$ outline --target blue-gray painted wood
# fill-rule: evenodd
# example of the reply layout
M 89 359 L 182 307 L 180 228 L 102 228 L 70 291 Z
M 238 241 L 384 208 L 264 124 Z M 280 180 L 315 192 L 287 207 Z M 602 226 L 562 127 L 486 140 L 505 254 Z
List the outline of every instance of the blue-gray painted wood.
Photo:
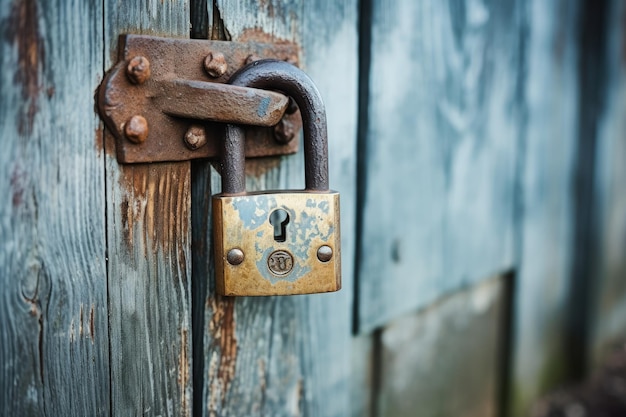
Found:
M 367 331 L 386 322 L 395 316 L 426 305 L 441 295 L 513 267 L 513 227 L 515 170 L 521 123 L 518 93 L 521 77 L 521 26 L 518 1 L 393 1 L 375 0 L 372 9 L 371 59 L 367 132 L 363 170 L 366 186 L 362 200 L 362 225 L 358 264 L 358 315 L 360 331 Z
M 191 256 L 190 214 L 191 181 L 190 162 L 157 164 L 119 165 L 115 157 L 114 141 L 110 133 L 106 131 L 106 166 L 109 296 L 111 348 L 111 399 L 113 416 L 146 415 L 190 416 L 192 411 Z M 105 49 L 106 67 L 110 68 L 117 60 L 117 38 L 120 33 L 140 33 L 174 37 L 189 37 L 189 3 L 185 0 L 164 2 L 153 0 L 130 3 L 107 0 L 104 4 Z
M 573 184 L 576 165 L 576 143 L 578 136 L 578 112 L 579 108 L 578 69 L 579 3 L 568 0 L 553 2 L 534 0 L 524 4 L 524 16 L 526 31 L 523 96 L 525 119 L 523 137 L 518 151 L 519 159 L 518 253 L 516 259 L 514 343 L 510 403 L 512 415 L 526 416 L 535 398 L 563 381 L 567 371 L 565 337 L 568 291 L 573 260 L 574 214 Z
M 0 416 L 109 416 L 109 347 L 105 252 L 104 183 L 104 159 L 98 118 L 94 112 L 93 94 L 103 74 L 101 3 L 72 1 L 63 3 L 31 0 L 0 2 L 0 196 L 0 356 Z
M 211 9 L 209 20 L 224 26 L 224 37 L 237 41 L 246 39 L 287 40 L 298 42 L 302 46 L 301 66 L 315 81 L 325 101 L 329 127 L 330 185 L 341 193 L 343 278 L 343 288 L 339 293 L 307 296 L 247 298 L 220 298 L 213 294 L 213 281 L 209 282 L 209 293 L 206 300 L 204 351 L 202 416 L 258 416 L 262 415 L 285 416 L 311 415 L 320 416 L 350 416 L 350 353 L 351 341 L 352 261 L 354 254 L 354 210 L 357 77 L 356 1 L 339 2 L 323 1 L 263 2 L 217 1 L 217 17 Z M 277 161 L 265 160 L 248 163 L 248 190 L 280 188 L 302 188 L 304 184 L 303 156 L 301 152 Z M 218 192 L 220 179 L 214 172 L 209 184 L 194 189 L 194 196 Z M 194 241 L 197 231 L 207 239 L 210 235 L 204 212 L 194 218 Z M 201 269 L 210 272 L 210 242 L 206 240 L 193 249 L 204 248 L 207 254 L 204 266 L 194 264 L 194 272 Z M 209 167 L 197 167 L 205 176 Z M 219 34 L 219 29 L 211 28 L 210 34 Z M 194 275 L 194 279 L 209 279 L 209 277 Z
M 598 242 L 594 252 L 596 256 L 593 274 L 593 296 L 589 353 L 592 364 L 598 365 L 614 343 L 625 340 L 626 334 L 626 195 L 623 188 L 626 183 L 626 141 L 624 135 L 626 131 L 626 30 L 623 18 L 626 13 L 626 4 L 618 0 L 612 0 L 607 8 L 606 71 L 604 79 L 606 94 L 603 111 L 599 118 L 598 125 L 594 191 L 594 220 L 593 227 L 597 234 Z

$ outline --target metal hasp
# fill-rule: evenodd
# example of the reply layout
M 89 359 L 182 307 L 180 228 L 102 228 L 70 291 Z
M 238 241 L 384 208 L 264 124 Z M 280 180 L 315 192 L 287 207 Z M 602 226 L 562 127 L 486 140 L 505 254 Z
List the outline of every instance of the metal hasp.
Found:
M 252 127 L 246 129 L 245 157 L 256 157 L 291 154 L 297 152 L 298 140 L 292 140 L 301 127 L 300 115 L 297 107 L 284 95 L 278 92 L 226 84 L 237 70 L 258 59 L 271 58 L 297 65 L 297 46 L 289 43 L 271 44 L 160 38 L 136 35 L 122 35 L 119 44 L 120 60 L 108 73 L 99 89 L 98 105 L 101 116 L 116 138 L 117 160 L 122 163 L 136 163 L 184 160 L 219 157 L 224 134 L 223 123 L 235 123 Z
M 215 258 L 216 292 L 228 296 L 257 296 L 307 294 L 338 291 L 341 287 L 340 219 L 339 193 L 329 190 L 327 130 L 325 109 L 320 95 L 312 80 L 302 71 L 284 62 L 263 60 L 251 64 L 232 76 L 229 82 L 233 85 L 282 91 L 295 100 L 302 114 L 305 162 L 305 189 L 246 193 L 245 187 L 244 129 L 240 125 L 228 124 L 226 128 L 222 161 L 222 194 L 213 196 L 213 223 Z

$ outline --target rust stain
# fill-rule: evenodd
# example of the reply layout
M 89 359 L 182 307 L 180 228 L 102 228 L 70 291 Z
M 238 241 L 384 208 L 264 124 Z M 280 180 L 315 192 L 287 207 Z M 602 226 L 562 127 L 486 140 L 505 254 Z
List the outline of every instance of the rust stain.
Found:
M 23 204 L 24 200 L 24 194 L 26 186 L 25 182 L 26 172 L 18 165 L 16 165 L 11 175 L 10 183 L 12 192 L 12 204 L 14 208 L 17 208 Z
M 148 255 L 148 251 L 178 254 L 178 267 L 184 272 L 186 268 L 186 255 L 184 249 L 187 245 L 190 210 L 190 162 L 179 162 L 166 164 L 142 165 L 120 165 L 119 183 L 121 196 L 120 213 L 122 224 L 124 242 L 130 252 L 134 251 L 133 246 L 138 243 L 138 239 L 142 239 L 144 246 L 144 255 Z M 140 236 L 134 236 L 138 231 Z
M 184 416 L 189 416 L 188 399 L 186 394 L 189 377 L 189 370 L 190 366 L 187 354 L 188 346 L 188 334 L 187 329 L 183 328 L 181 331 L 181 350 L 179 355 L 178 374 L 178 382 L 181 392 L 182 408 Z
M 95 136 L 95 147 L 97 151 L 97 156 L 100 157 L 105 150 L 104 139 L 104 131 L 101 123 L 100 122 L 97 128 L 96 128 L 94 134 L 95 132 L 94 138 Z
M 216 380 L 209 382 L 213 386 L 217 386 L 221 395 L 221 401 L 222 407 L 225 403 L 226 397 L 232 382 L 235 376 L 238 350 L 236 334 L 236 324 L 234 312 L 235 299 L 231 297 L 214 296 L 210 298 L 211 309 L 213 313 L 212 317 L 209 323 L 209 328 L 214 344 L 217 349 L 217 363 L 213 363 L 213 357 L 211 363 L 214 372 L 210 372 L 210 376 Z M 216 408 L 216 403 L 211 406 Z
M 38 100 L 41 89 L 40 72 L 42 68 L 45 56 L 44 43 L 39 31 L 37 2 L 33 0 L 15 0 L 10 15 L 1 23 L 5 29 L 3 35 L 4 39 L 16 45 L 18 60 L 14 75 L 14 82 L 21 87 L 21 94 L 24 102 L 18 114 L 18 132 L 22 135 L 27 135 L 32 133 L 33 122 L 38 110 Z
M 292 44 L 293 46 L 293 41 L 284 38 L 278 37 L 273 34 L 266 32 L 260 27 L 256 27 L 250 28 L 244 30 L 240 36 L 238 37 L 237 41 L 242 42 L 258 42 L 262 43 L 283 44 Z M 301 50 L 300 45 L 297 45 L 297 55 L 300 56 Z
M 80 306 L 79 321 L 79 335 L 82 336 L 83 336 L 83 305 L 82 302 Z
M 93 345 L 94 342 L 95 334 L 94 316 L 95 314 L 95 307 L 93 303 L 91 306 L 90 312 L 89 325 L 90 333 L 90 337 Z

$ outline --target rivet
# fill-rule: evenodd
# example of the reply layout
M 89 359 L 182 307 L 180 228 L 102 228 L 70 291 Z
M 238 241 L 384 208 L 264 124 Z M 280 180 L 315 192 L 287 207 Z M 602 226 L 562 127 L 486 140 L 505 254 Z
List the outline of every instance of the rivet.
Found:
M 225 74 L 228 68 L 228 65 L 225 58 L 224 54 L 217 52 L 211 52 L 204 58 L 204 68 L 207 74 L 213 78 L 218 78 Z
M 238 265 L 242 263 L 244 259 L 244 254 L 241 249 L 237 248 L 233 248 L 228 252 L 227 257 L 227 261 L 232 265 Z
M 333 254 L 333 252 L 332 248 L 326 245 L 323 245 L 318 249 L 317 254 L 318 259 L 322 262 L 327 262 L 332 258 Z
M 143 116 L 139 115 L 134 115 L 125 123 L 124 128 L 124 133 L 128 140 L 135 143 L 141 143 L 145 141 L 148 136 L 149 131 L 148 126 L 147 120 Z
M 135 84 L 141 84 L 145 82 L 151 75 L 150 64 L 147 58 L 140 56 L 134 56 L 130 61 L 127 67 L 127 75 L 130 81 Z
M 190 126 L 185 135 L 184 138 L 185 143 L 190 150 L 195 150 L 203 146 L 207 143 L 207 139 L 205 130 L 204 126 L 194 124 Z
M 286 144 L 293 140 L 297 132 L 295 124 L 287 118 L 283 117 L 275 127 L 274 125 L 274 137 L 277 142 L 281 144 Z

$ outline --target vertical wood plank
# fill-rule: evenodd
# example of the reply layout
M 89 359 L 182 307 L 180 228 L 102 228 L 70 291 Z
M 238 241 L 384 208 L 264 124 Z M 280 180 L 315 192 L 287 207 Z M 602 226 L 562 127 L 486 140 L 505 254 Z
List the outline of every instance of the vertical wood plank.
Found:
M 513 218 L 515 163 L 521 123 L 519 98 L 521 34 L 518 1 L 395 1 L 375 0 L 372 11 L 372 32 L 368 125 L 365 161 L 366 190 L 363 200 L 363 225 L 359 264 L 359 329 L 366 332 L 398 315 L 423 306 L 445 293 L 513 267 Z
M 192 384 L 190 275 L 191 271 L 190 236 L 190 162 L 143 165 L 119 165 L 115 157 L 114 140 L 107 132 L 106 153 L 106 169 L 109 275 L 109 296 L 111 343 L 112 414 L 121 416 L 134 415 L 191 415 L 191 388 Z M 190 13 L 188 1 L 169 1 L 147 0 L 134 3 L 106 0 L 105 5 L 105 47 L 106 67 L 117 62 L 116 49 L 118 35 L 124 33 L 140 33 L 176 37 L 188 37 Z
M 221 298 L 214 295 L 212 279 L 206 301 L 204 352 L 204 385 L 202 415 L 211 416 L 294 416 L 305 415 L 328 416 L 345 416 L 350 414 L 350 342 L 354 221 L 355 147 L 357 64 L 356 1 L 338 2 L 321 0 L 284 2 L 218 1 L 216 9 L 208 11 L 215 25 L 210 32 L 219 33 L 222 26 L 226 37 L 236 41 L 251 39 L 277 40 L 284 39 L 298 42 L 301 46 L 301 66 L 315 81 L 325 100 L 329 126 L 330 181 L 332 188 L 341 191 L 343 288 L 340 293 L 308 296 L 247 298 Z M 248 162 L 248 190 L 283 188 L 302 188 L 304 184 L 303 156 L 301 151 L 298 155 L 281 158 L 280 162 L 269 160 Z M 213 173 L 210 193 L 219 192 L 220 177 Z M 199 246 L 211 250 L 210 240 Z M 204 269 L 211 271 L 211 266 L 206 264 Z
M 527 38 L 525 46 L 526 72 L 523 90 L 526 118 L 520 150 L 520 202 L 518 209 L 519 245 L 515 308 L 514 338 L 515 344 L 512 375 L 511 415 L 526 416 L 533 400 L 562 380 L 565 375 L 567 346 L 564 345 L 568 290 L 573 264 L 574 212 L 573 182 L 575 171 L 579 100 L 578 77 L 578 22 L 580 2 L 565 0 L 554 2 L 535 0 L 524 4 Z
M 104 183 L 104 160 L 98 119 L 94 112 L 93 93 L 102 76 L 102 9 L 100 3 L 80 2 L 15 1 L 0 1 L 0 192 L 3 197 L 0 201 L 0 416 L 109 416 L 109 347 L 105 252 Z
M 393 321 L 382 330 L 381 344 L 380 385 L 377 416 L 447 416 L 494 417 L 498 415 L 497 387 L 499 383 L 499 368 L 502 342 L 501 337 L 502 320 L 505 315 L 504 281 L 501 277 L 477 284 L 473 287 L 440 300 L 418 314 L 413 314 Z
M 607 32 L 606 57 L 604 82 L 606 94 L 606 103 L 599 119 L 595 170 L 595 193 L 594 197 L 595 211 L 594 226 L 597 231 L 598 241 L 593 254 L 597 255 L 592 279 L 594 286 L 592 306 L 590 344 L 589 351 L 592 363 L 598 365 L 614 343 L 624 339 L 626 326 L 626 261 L 624 253 L 626 246 L 626 194 L 623 189 L 626 178 L 626 142 L 623 137 L 626 130 L 626 68 L 626 26 L 623 19 L 626 14 L 626 3 L 619 1 L 609 1 L 607 9 Z

